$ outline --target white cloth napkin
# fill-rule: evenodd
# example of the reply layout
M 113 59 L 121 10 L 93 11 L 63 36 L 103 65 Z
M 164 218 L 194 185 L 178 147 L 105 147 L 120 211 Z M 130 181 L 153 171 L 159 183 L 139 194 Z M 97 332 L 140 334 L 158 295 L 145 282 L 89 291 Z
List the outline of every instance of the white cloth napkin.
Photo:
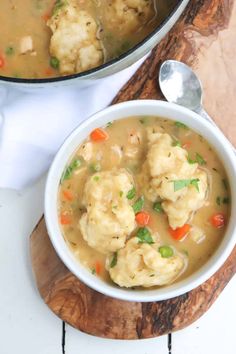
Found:
M 130 67 L 119 73 L 98 81 L 94 85 L 82 89 L 75 86 L 71 87 L 64 87 L 49 89 L 44 89 L 35 92 L 27 93 L 13 89 L 7 89 L 1 88 L 0 93 L 0 171 L 0 187 L 20 190 L 31 184 L 47 170 L 56 152 L 66 137 L 79 123 L 94 113 L 107 106 L 112 100 L 120 89 L 134 73 L 144 60 L 143 59 Z

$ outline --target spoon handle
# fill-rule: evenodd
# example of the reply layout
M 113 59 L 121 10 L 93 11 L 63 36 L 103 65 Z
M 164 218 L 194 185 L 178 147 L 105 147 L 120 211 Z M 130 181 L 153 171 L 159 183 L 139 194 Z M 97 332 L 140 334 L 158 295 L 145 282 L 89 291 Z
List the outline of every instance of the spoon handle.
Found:
M 206 120 L 208 121 L 216 128 L 222 133 L 220 129 L 216 124 L 214 121 L 203 108 L 204 107 L 202 107 L 198 108 L 195 112 L 197 113 Z M 233 150 L 236 155 L 236 149 L 228 139 L 227 139 Z

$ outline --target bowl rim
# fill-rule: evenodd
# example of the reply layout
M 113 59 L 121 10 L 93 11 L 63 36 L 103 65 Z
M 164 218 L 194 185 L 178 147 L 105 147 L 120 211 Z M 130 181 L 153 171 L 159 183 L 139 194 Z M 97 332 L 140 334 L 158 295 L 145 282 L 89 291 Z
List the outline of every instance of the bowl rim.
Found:
M 236 158 L 230 144 L 221 131 L 220 131 L 196 113 L 175 104 L 163 101 L 151 100 L 137 100 L 120 103 L 109 107 L 94 114 L 80 124 L 66 139 L 57 153 L 50 168 L 46 182 L 44 207 L 46 224 L 49 236 L 54 248 L 62 261 L 75 276 L 89 287 L 105 295 L 122 300 L 140 302 L 160 301 L 182 295 L 187 292 L 192 290 L 203 283 L 208 279 L 221 267 L 228 257 L 236 244 L 236 223 L 233 222 L 233 215 L 236 215 L 236 186 L 232 183 L 236 178 Z M 111 120 L 110 116 L 116 116 L 124 119 L 131 115 L 136 116 L 145 115 L 135 112 L 135 108 L 138 111 L 153 111 L 152 115 L 148 113 L 146 115 L 158 116 L 162 116 L 174 121 L 177 120 L 189 125 L 189 127 L 204 136 L 209 143 L 213 146 L 224 165 L 229 179 L 232 199 L 231 208 L 231 216 L 223 239 L 215 252 L 203 266 L 197 271 L 188 277 L 180 281 L 164 287 L 158 288 L 154 290 L 132 290 L 110 285 L 90 273 L 74 256 L 67 245 L 64 239 L 58 222 L 57 207 L 57 200 L 59 181 L 64 168 L 73 153 L 83 141 L 89 130 L 102 126 Z M 154 111 L 169 112 L 167 117 Z M 134 111 L 132 114 L 128 114 L 129 111 Z M 72 148 L 73 143 L 75 147 Z
M 126 59 L 149 41 L 149 40 L 160 32 L 164 26 L 168 24 L 168 23 L 184 2 L 189 2 L 189 0 L 177 0 L 177 2 L 167 16 L 157 25 L 155 29 L 139 42 L 134 46 L 117 57 L 110 60 L 94 68 L 79 73 L 62 76 L 49 78 L 17 78 L 5 76 L 0 75 L 0 82 L 16 83 L 21 84 L 30 84 L 34 85 L 38 84 L 51 83 L 66 82 L 73 79 L 84 79 L 89 78 L 92 74 L 96 74 L 96 73 L 108 68 L 121 61 Z

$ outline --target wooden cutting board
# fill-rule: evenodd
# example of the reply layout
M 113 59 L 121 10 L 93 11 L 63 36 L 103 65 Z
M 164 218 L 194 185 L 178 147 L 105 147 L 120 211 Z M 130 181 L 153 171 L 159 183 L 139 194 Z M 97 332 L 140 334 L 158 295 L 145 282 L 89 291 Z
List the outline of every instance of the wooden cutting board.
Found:
M 49 240 L 43 218 L 33 232 L 30 239 L 32 264 L 36 281 L 40 294 L 45 302 L 55 314 L 68 323 L 84 332 L 101 337 L 123 339 L 149 338 L 159 336 L 186 327 L 207 311 L 236 272 L 236 247 L 227 261 L 219 271 L 210 279 L 196 289 L 179 297 L 166 301 L 151 303 L 133 303 L 121 301 L 107 297 L 89 288 L 79 281 L 63 264 L 57 256 Z M 150 56 L 117 96 L 113 103 L 136 99 L 162 99 L 157 83 L 159 68 L 163 60 L 170 59 L 175 59 L 183 61 L 192 66 L 202 80 L 205 93 L 205 107 L 229 139 L 236 145 L 236 67 L 235 63 L 236 53 L 236 3 L 232 0 L 192 0 L 182 17 L 167 37 L 155 48 Z

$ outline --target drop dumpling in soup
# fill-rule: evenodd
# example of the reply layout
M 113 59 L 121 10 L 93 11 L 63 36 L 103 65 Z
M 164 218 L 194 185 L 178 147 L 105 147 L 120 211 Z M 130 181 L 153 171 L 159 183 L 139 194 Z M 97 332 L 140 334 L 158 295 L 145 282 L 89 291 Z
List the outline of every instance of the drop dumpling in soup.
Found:
M 141 287 L 145 288 L 163 286 L 187 277 L 200 268 L 214 252 L 222 240 L 230 214 L 230 189 L 224 168 L 216 153 L 202 137 L 182 123 L 156 117 L 147 116 L 127 118 L 109 123 L 103 128 L 94 130 L 73 155 L 62 175 L 58 198 L 58 217 L 65 240 L 74 255 L 89 271 L 107 281 L 115 283 L 121 287 Z
M 171 11 L 176 4 L 176 0 L 105 0 L 99 1 L 87 0 L 0 0 L 0 19 L 2 23 L 0 45 L 0 75 L 21 78 L 42 78 L 79 73 L 96 67 L 118 57 L 141 41 L 156 28 Z

